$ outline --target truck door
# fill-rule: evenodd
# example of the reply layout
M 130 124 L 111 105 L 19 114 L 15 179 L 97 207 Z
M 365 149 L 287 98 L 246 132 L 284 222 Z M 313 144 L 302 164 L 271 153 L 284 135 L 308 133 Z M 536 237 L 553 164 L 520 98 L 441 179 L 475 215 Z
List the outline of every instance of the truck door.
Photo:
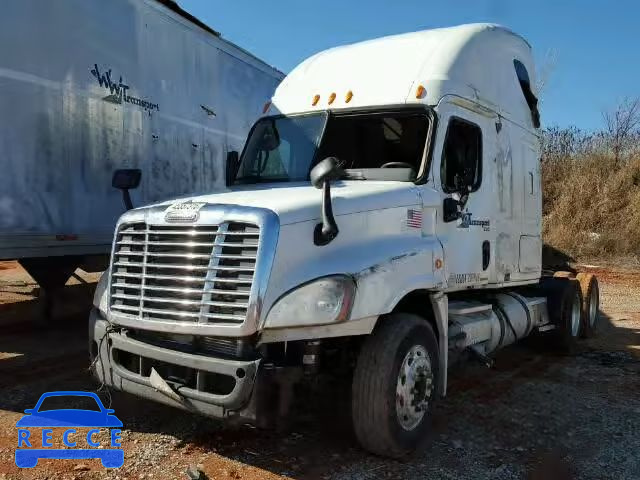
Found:
M 522 132 L 522 158 L 523 172 L 522 179 L 524 184 L 522 188 L 523 204 L 522 221 L 522 230 L 519 243 L 519 251 L 518 270 L 522 279 L 538 278 L 541 270 L 541 252 L 542 248 L 541 233 L 542 203 L 541 199 L 540 170 L 540 156 L 538 139 L 532 134 L 528 132 Z
M 494 181 L 496 145 L 495 119 L 452 104 L 445 104 L 438 107 L 439 123 L 433 160 L 435 188 L 441 192 L 443 210 L 437 233 L 444 249 L 444 267 L 449 289 L 461 289 L 489 283 L 494 271 L 495 259 L 495 239 L 494 216 L 497 200 Z M 457 200 L 459 215 L 455 218 L 444 218 L 447 198 Z
M 491 282 L 498 283 L 511 279 L 518 271 L 519 243 L 521 228 L 522 197 L 516 180 L 521 178 L 522 173 L 521 158 L 517 139 L 513 140 L 514 135 L 518 133 L 519 127 L 513 125 L 504 119 L 498 119 L 496 131 L 495 183 L 496 187 L 497 201 L 495 224 L 496 240 L 495 257 L 495 276 Z

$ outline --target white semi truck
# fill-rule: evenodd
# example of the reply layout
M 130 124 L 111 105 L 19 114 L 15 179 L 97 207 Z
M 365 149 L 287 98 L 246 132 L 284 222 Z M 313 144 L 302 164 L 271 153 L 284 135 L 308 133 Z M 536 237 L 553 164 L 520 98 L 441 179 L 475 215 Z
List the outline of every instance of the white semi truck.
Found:
M 120 193 L 111 186 L 112 175 L 119 169 L 140 170 L 140 187 L 134 194 L 135 202 L 150 203 L 197 191 L 210 192 L 225 188 L 224 172 L 227 152 L 238 149 L 284 74 L 223 38 L 216 32 L 180 8 L 174 0 L 62 0 L 58 1 L 4 0 L 0 17 L 0 234 L 0 260 L 18 260 L 46 292 L 61 288 L 77 267 L 106 269 L 116 221 L 124 211 Z
M 272 410 L 264 406 L 275 391 L 286 404 L 294 382 L 344 366 L 352 373 L 352 415 L 355 434 L 363 446 L 374 453 L 397 457 L 413 450 L 425 433 L 432 403 L 446 394 L 449 359 L 464 352 L 489 364 L 491 352 L 533 334 L 547 335 L 549 343 L 569 350 L 579 337 L 594 334 L 598 315 L 598 286 L 593 276 L 544 275 L 541 266 L 541 210 L 539 122 L 531 48 L 524 39 L 499 25 L 477 24 L 397 35 L 329 50 L 309 58 L 288 75 L 273 95 L 271 111 L 253 126 L 241 155 L 229 155 L 226 192 L 190 197 L 131 210 L 119 218 L 110 267 L 99 283 L 90 320 L 90 347 L 95 373 L 101 382 L 136 395 L 211 416 L 248 418 L 258 422 Z

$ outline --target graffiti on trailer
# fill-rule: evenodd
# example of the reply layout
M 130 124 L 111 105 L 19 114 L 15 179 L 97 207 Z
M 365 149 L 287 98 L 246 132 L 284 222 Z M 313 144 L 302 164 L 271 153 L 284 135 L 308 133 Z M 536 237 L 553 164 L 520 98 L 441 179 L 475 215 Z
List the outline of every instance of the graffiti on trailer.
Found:
M 103 73 L 100 72 L 97 64 L 94 64 L 94 67 L 90 71 L 92 75 L 96 78 L 101 87 L 109 89 L 110 94 L 103 98 L 104 100 L 113 103 L 121 104 L 123 102 L 132 104 L 143 108 L 149 111 L 159 111 L 159 105 L 127 94 L 130 86 L 123 83 L 123 79 L 120 75 L 118 82 L 114 82 L 111 77 L 112 73 L 111 69 L 107 70 Z

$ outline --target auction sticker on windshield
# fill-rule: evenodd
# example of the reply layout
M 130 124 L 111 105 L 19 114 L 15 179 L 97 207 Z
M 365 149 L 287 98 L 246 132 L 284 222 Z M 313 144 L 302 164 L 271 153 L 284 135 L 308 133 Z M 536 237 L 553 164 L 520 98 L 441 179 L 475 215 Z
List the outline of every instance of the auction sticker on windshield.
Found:
M 15 451 L 15 465 L 21 468 L 34 468 L 40 459 L 100 459 L 103 466 L 107 468 L 120 468 L 124 462 L 124 454 L 121 444 L 121 432 L 122 422 L 113 414 L 114 410 L 105 408 L 100 399 L 95 393 L 80 391 L 59 391 L 44 393 L 33 408 L 25 410 L 25 415 L 15 424 L 18 430 L 17 447 Z

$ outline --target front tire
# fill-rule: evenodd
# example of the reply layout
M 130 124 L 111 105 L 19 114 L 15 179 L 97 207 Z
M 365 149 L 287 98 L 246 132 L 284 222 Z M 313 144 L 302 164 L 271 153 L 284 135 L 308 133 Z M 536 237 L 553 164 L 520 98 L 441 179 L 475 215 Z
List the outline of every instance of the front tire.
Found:
M 437 338 L 432 328 L 424 319 L 412 314 L 399 313 L 386 316 L 374 332 L 365 340 L 358 357 L 352 385 L 352 416 L 356 437 L 364 448 L 377 455 L 399 458 L 415 450 L 429 429 L 430 417 L 433 402 L 437 399 L 437 388 L 439 376 L 439 363 Z

